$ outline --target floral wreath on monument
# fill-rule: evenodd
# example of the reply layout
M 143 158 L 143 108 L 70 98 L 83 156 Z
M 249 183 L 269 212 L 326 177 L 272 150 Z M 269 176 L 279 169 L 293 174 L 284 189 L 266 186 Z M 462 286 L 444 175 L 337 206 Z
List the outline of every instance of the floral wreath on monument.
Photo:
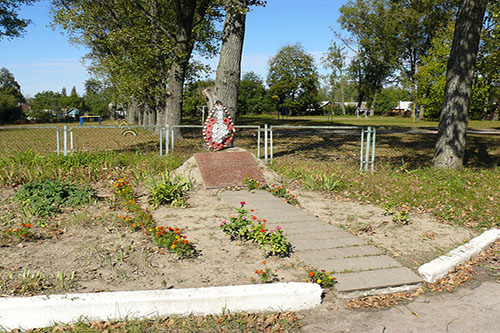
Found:
M 233 122 L 225 106 L 220 101 L 216 101 L 205 122 L 203 130 L 203 136 L 204 140 L 209 147 L 215 150 L 221 150 L 232 141 L 235 131 Z

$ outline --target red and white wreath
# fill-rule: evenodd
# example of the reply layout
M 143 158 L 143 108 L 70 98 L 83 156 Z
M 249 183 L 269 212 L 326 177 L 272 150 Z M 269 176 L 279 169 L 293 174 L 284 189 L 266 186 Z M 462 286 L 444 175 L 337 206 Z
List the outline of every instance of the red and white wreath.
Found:
M 219 102 L 217 102 L 212 109 L 207 118 L 203 130 L 203 134 L 204 140 L 211 149 L 218 150 L 223 149 L 226 145 L 232 141 L 235 131 L 233 122 L 226 108 Z

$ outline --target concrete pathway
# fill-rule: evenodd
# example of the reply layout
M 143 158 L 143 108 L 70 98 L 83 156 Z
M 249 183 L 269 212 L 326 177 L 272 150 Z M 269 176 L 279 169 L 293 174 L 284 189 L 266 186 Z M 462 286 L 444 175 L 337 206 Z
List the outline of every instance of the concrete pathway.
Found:
M 225 191 L 219 193 L 219 197 L 231 206 L 240 208 L 240 201 L 246 201 L 246 209 L 254 209 L 254 213 L 257 217 L 267 219 L 270 227 L 279 225 L 287 235 L 287 239 L 292 244 L 294 253 L 303 261 L 319 270 L 324 269 L 335 273 L 338 281 L 336 288 L 340 294 L 348 297 L 366 294 L 375 294 L 391 291 L 411 289 L 418 287 L 423 280 L 409 269 L 405 267 L 389 256 L 382 254 L 380 249 L 371 245 L 343 230 L 324 222 L 315 216 L 297 207 L 293 206 L 265 191 Z

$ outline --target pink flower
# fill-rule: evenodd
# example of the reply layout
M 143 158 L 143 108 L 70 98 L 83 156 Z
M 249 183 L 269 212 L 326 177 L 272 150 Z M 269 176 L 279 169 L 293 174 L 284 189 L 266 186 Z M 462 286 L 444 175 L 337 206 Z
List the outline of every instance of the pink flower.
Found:
M 230 119 L 228 118 L 224 118 L 224 122 L 223 120 L 224 124 L 229 124 L 230 123 Z
M 275 229 L 278 231 L 282 230 L 281 229 L 281 228 L 278 224 L 278 227 L 277 225 Z
M 227 221 L 226 220 L 222 220 L 220 224 L 220 226 L 221 226 L 227 223 Z
M 213 126 L 212 124 L 207 124 L 206 127 L 206 129 L 211 130 L 212 130 Z
M 216 123 L 216 119 L 214 118 L 210 118 L 209 122 L 211 123 L 209 124 L 213 124 Z

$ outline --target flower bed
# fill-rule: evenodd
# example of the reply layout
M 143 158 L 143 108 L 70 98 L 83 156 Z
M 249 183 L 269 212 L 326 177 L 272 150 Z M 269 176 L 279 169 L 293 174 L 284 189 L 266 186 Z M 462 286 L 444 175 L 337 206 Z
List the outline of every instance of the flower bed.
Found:
M 183 229 L 159 226 L 154 221 L 150 212 L 142 208 L 135 200 L 132 187 L 126 179 L 126 176 L 114 182 L 113 187 L 113 192 L 116 199 L 130 215 L 124 215 L 120 216 L 125 223 L 134 231 L 142 229 L 145 233 L 151 236 L 155 244 L 177 254 L 180 259 L 195 257 L 196 251 L 192 244 L 187 240 L 187 236 L 183 234 Z
M 248 240 L 252 241 L 260 245 L 267 255 L 284 256 L 288 256 L 291 250 L 291 246 L 282 231 L 280 226 L 276 226 L 274 229 L 270 229 L 266 226 L 267 220 L 258 218 L 243 207 L 247 204 L 242 200 L 240 208 L 236 208 L 239 214 L 237 217 L 231 217 L 229 221 L 222 220 L 220 225 L 221 229 L 233 239 Z

